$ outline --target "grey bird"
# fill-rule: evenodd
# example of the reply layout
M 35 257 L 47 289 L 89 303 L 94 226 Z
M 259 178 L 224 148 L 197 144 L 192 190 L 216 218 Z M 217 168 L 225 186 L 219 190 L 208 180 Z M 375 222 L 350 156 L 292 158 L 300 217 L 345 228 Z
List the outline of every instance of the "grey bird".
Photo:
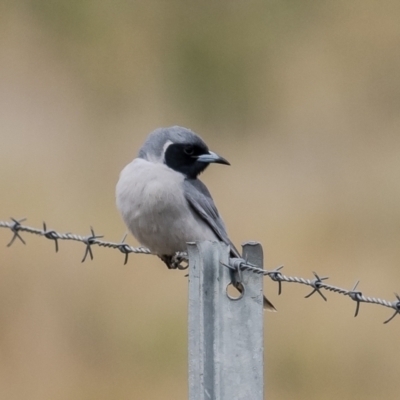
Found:
M 170 267 L 174 253 L 186 251 L 188 242 L 212 240 L 222 241 L 230 246 L 231 257 L 241 257 L 239 253 L 229 238 L 223 221 L 206 186 L 197 177 L 212 163 L 231 165 L 226 159 L 209 150 L 206 144 L 197 134 L 186 128 L 176 126 L 165 128 L 160 128 L 149 134 L 137 157 L 122 170 L 116 189 L 116 198 L 117 206 L 127 227 L 136 239 L 153 253 L 157 255 Z M 264 296 L 264 308 L 275 311 L 274 306 Z

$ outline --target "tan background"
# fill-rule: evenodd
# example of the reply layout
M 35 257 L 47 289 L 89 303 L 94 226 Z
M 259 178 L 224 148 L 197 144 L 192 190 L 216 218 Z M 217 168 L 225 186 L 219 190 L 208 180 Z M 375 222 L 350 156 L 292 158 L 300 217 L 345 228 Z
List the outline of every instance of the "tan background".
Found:
M 211 166 L 202 177 L 212 192 L 235 244 L 252 239 L 263 242 L 268 269 L 285 263 L 285 273 L 310 278 L 312 270 L 331 277 L 332 283 L 350 288 L 359 277 L 364 294 L 391 299 L 400 286 L 400 1 L 312 1 L 186 2 L 57 0 L 3 0 L 0 4 L 0 66 L 1 182 L 0 219 L 28 216 L 28 224 L 39 227 L 44 219 L 50 228 L 87 235 L 90 224 L 108 240 L 119 241 L 125 230 L 114 204 L 114 189 L 120 169 L 134 157 L 148 132 L 160 126 L 179 124 L 199 132 L 212 149 L 231 161 L 232 167 Z M 182 272 L 168 271 L 154 256 L 132 256 L 125 267 L 120 252 L 95 247 L 95 259 L 82 265 L 83 244 L 62 241 L 57 255 L 51 242 L 26 234 L 27 246 L 5 247 L 12 234 L 3 228 L 0 233 L 0 398 L 9 400 L 82 399 L 187 399 L 187 282 Z M 284 285 L 283 296 L 277 297 L 277 286 L 267 279 L 265 287 L 280 313 L 265 315 L 266 373 L 268 399 L 399 399 L 399 317 L 386 326 L 381 323 L 392 314 L 391 310 L 364 304 L 357 319 L 353 319 L 354 303 L 330 292 L 326 304 L 318 296 L 305 300 L 308 288 Z

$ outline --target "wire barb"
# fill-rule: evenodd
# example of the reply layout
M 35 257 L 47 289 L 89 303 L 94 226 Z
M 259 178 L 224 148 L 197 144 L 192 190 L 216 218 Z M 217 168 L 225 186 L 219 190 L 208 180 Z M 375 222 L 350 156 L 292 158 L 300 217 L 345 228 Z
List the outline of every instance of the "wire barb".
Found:
M 279 271 L 285 267 L 282 265 L 269 272 L 268 276 L 273 280 L 273 281 L 278 282 L 278 295 L 281 295 L 282 291 L 282 275 Z
M 312 280 L 299 277 L 285 276 L 281 271 L 283 265 L 269 271 L 254 265 L 241 258 L 231 258 L 229 264 L 220 263 L 232 271 L 236 271 L 238 280 L 242 278 L 242 271 L 246 271 L 267 276 L 273 281 L 278 283 L 278 294 L 282 294 L 282 282 L 301 284 L 312 287 L 312 290 L 305 298 L 310 298 L 316 291 L 326 301 L 327 299 L 321 291 L 322 289 L 350 297 L 356 304 L 355 317 L 358 316 L 360 303 L 376 304 L 382 306 L 390 308 L 394 311 L 393 315 L 383 322 L 386 324 L 392 320 L 396 315 L 400 314 L 400 296 L 395 293 L 396 300 L 391 302 L 378 298 L 365 297 L 361 292 L 356 290 L 359 283 L 358 280 L 351 290 L 345 289 L 322 282 L 329 277 L 320 277 L 314 272 L 315 279 Z M 24 232 L 46 237 L 48 239 L 54 240 L 56 252 L 58 252 L 58 240 L 69 240 L 83 242 L 86 246 L 84 255 L 82 262 L 86 261 L 88 254 L 93 261 L 92 245 L 96 245 L 120 250 L 125 255 L 124 266 L 128 261 L 128 256 L 130 253 L 141 254 L 152 254 L 149 249 L 141 247 L 132 247 L 125 243 L 126 237 L 126 233 L 120 242 L 109 242 L 100 240 L 103 236 L 95 234 L 94 230 L 91 226 L 91 234 L 86 236 L 82 236 L 70 233 L 60 233 L 54 230 L 48 230 L 45 222 L 43 222 L 43 229 L 38 229 L 20 224 L 27 218 L 17 219 L 11 218 L 11 222 L 0 221 L 0 227 L 7 228 L 13 232 L 13 236 L 7 247 L 11 246 L 17 238 L 24 244 L 26 244 L 19 233 Z M 171 264 L 175 269 L 184 270 L 188 268 L 188 257 L 186 253 L 181 252 L 174 255 L 171 260 Z
M 17 220 L 13 218 L 10 218 L 13 222 L 9 227 L 13 233 L 13 236 L 11 240 L 7 245 L 7 247 L 10 247 L 14 242 L 17 237 L 23 244 L 27 244 L 26 243 L 20 235 L 19 232 L 21 229 L 21 222 L 25 221 L 28 218 L 24 218 Z
M 327 300 L 327 299 L 320 290 L 322 286 L 322 281 L 328 279 L 328 277 L 319 277 L 316 272 L 313 272 L 315 279 L 311 281 L 311 285 L 314 289 L 309 294 L 305 296 L 305 298 L 309 298 L 310 297 L 315 293 L 317 292 L 326 302 Z
M 384 324 L 386 324 L 392 320 L 397 314 L 400 314 L 400 299 L 399 295 L 395 293 L 395 295 L 397 299 L 397 301 L 392 302 L 392 305 L 395 310 L 394 314 L 388 319 L 385 322 L 384 320 Z
M 94 241 L 105 236 L 101 235 L 95 235 L 94 231 L 92 227 L 90 227 L 91 231 L 91 235 L 85 237 L 83 241 L 86 245 L 84 256 L 81 262 L 83 263 L 86 259 L 87 255 L 89 254 L 91 260 L 93 260 L 93 253 L 91 247 L 91 246 L 96 242 Z
M 43 226 L 44 236 L 49 239 L 54 240 L 55 244 L 55 249 L 56 253 L 57 253 L 59 249 L 58 244 L 58 240 L 57 233 L 53 230 L 47 230 L 46 224 L 47 223 L 43 222 Z
M 357 316 L 359 312 L 360 304 L 363 300 L 362 299 L 362 292 L 354 290 L 357 288 L 357 287 L 360 281 L 358 280 L 353 287 L 351 291 L 348 292 L 348 296 L 354 301 L 356 301 L 356 309 L 354 317 L 358 317 Z
M 233 278 L 233 281 L 235 285 L 240 284 L 243 282 L 243 278 L 242 273 L 246 266 L 252 266 L 247 261 L 240 258 L 230 258 L 229 262 L 230 266 L 230 269 L 235 272 L 232 274 Z
M 124 263 L 124 265 L 126 265 L 128 261 L 129 252 L 130 253 L 132 252 L 130 246 L 124 242 L 127 236 L 127 233 L 125 233 L 118 247 L 119 250 L 124 254 L 125 254 Z

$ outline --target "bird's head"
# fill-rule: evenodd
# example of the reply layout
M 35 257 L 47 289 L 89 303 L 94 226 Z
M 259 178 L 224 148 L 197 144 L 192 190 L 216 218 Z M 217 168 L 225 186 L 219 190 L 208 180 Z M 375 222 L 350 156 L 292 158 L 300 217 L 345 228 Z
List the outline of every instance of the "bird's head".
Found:
M 139 157 L 155 163 L 163 163 L 172 169 L 183 174 L 190 179 L 194 179 L 202 172 L 203 172 L 210 163 L 216 163 L 230 165 L 226 159 L 209 150 L 204 141 L 197 135 L 188 129 L 177 126 L 166 128 L 159 128 L 151 133 L 142 147 L 139 152 Z

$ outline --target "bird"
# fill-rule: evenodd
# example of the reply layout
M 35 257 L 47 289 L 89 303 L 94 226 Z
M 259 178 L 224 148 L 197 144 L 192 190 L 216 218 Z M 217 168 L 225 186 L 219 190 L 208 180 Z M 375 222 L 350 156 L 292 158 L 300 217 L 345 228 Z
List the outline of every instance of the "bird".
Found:
M 222 241 L 230 247 L 230 256 L 240 258 L 240 254 L 228 236 L 225 225 L 206 186 L 198 177 L 211 163 L 231 165 L 226 159 L 211 151 L 201 137 L 189 129 L 179 126 L 159 128 L 150 133 L 139 151 L 138 156 L 121 171 L 116 188 L 116 203 L 123 220 L 131 233 L 140 243 L 162 259 L 170 269 L 172 258 L 177 252 L 186 252 L 187 242 L 204 241 Z M 264 295 L 264 308 L 272 311 L 276 309 Z M 240 284 L 235 286 L 240 291 Z

